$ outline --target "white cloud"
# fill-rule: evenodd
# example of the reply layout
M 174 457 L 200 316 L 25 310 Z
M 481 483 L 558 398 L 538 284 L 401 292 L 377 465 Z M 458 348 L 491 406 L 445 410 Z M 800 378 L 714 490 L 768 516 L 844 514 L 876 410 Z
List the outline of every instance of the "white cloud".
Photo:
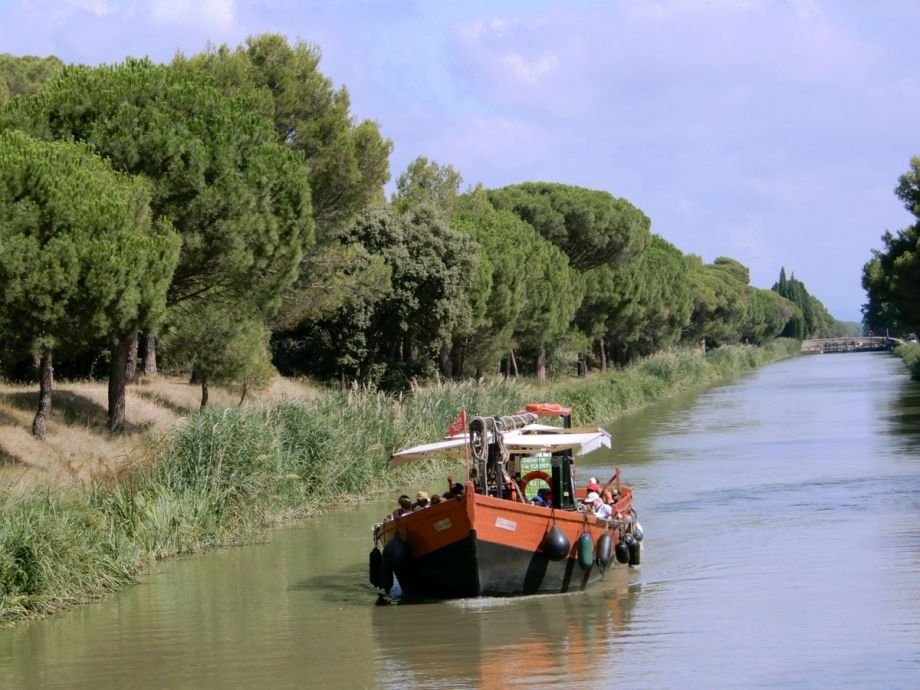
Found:
M 530 85 L 536 85 L 542 78 L 555 71 L 558 65 L 558 57 L 553 54 L 545 54 L 534 60 L 529 61 L 517 53 L 510 53 L 503 56 L 502 63 L 509 70 L 520 80 Z

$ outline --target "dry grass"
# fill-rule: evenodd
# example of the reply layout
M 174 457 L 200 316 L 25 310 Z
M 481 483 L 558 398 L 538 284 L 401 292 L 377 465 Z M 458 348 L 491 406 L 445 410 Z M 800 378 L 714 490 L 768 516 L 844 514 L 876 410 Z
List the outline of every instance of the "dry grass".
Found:
M 37 385 L 15 385 L 0 383 L 0 488 L 23 489 L 41 482 L 64 486 L 85 485 L 99 479 L 117 477 L 126 467 L 144 460 L 163 435 L 200 406 L 200 387 L 177 377 L 155 376 L 129 386 L 127 392 L 127 434 L 110 435 L 106 428 L 107 382 L 56 382 L 46 441 L 42 442 L 31 437 L 31 426 L 38 400 Z M 244 406 L 259 402 L 314 398 L 320 389 L 308 381 L 277 377 L 268 389 L 248 394 Z M 210 404 L 221 408 L 239 405 L 240 392 L 210 386 Z

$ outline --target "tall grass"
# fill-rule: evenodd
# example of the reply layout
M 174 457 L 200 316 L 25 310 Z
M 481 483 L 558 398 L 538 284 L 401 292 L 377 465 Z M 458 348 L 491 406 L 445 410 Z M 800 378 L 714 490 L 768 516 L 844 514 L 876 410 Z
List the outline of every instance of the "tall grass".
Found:
M 359 500 L 371 493 L 404 488 L 428 479 L 445 468 L 417 463 L 392 473 L 385 470 L 391 454 L 399 448 L 441 437 L 461 406 L 471 414 L 505 414 L 529 401 L 552 400 L 575 407 L 575 424 L 609 420 L 685 389 L 709 385 L 794 352 L 799 343 L 777 342 L 772 348 L 724 347 L 704 355 L 695 351 L 677 351 L 649 358 L 621 371 L 539 386 L 534 382 L 464 383 L 433 385 L 395 396 L 369 390 L 330 391 L 311 400 L 276 403 L 247 408 L 209 409 L 191 416 L 165 440 L 148 468 L 109 485 L 91 487 L 71 494 L 40 491 L 18 496 L 0 496 L 0 623 L 39 615 L 125 586 L 150 560 L 253 539 L 266 525 L 314 514 L 334 501 Z
M 893 352 L 900 357 L 901 357 L 911 374 L 911 379 L 915 381 L 920 381 L 920 344 L 914 343 L 905 343 L 898 346 Z

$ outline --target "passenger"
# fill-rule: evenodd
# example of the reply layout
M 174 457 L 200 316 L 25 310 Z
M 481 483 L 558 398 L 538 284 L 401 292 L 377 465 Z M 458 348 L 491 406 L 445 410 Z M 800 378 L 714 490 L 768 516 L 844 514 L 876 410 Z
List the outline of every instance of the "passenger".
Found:
M 442 501 L 442 497 L 441 496 L 437 494 L 433 494 L 430 499 L 430 505 L 434 505 L 438 504 Z
M 601 497 L 595 494 L 595 497 L 592 502 L 591 505 L 594 515 L 599 519 L 610 519 L 613 513 L 612 508 L 609 504 L 605 503 Z
M 393 519 L 407 515 L 412 513 L 412 502 L 408 495 L 401 495 L 398 500 L 398 507 L 393 511 L 392 516 Z
M 595 492 L 600 494 L 601 490 L 600 486 L 599 486 L 597 478 L 591 477 L 586 487 L 586 491 L 590 493 L 591 492 Z
M 600 498 L 600 495 L 595 491 L 589 491 L 583 501 L 584 506 L 588 508 L 592 508 L 595 499 Z
M 416 501 L 412 506 L 412 510 L 415 511 L 421 510 L 429 507 L 429 503 L 430 501 L 428 493 L 424 491 L 417 492 Z
M 539 489 L 537 494 L 531 502 L 530 504 L 545 507 L 552 507 L 552 494 L 551 489 L 547 487 L 544 487 Z
M 453 484 L 450 490 L 451 497 L 461 496 L 464 492 L 464 485 L 458 482 Z
M 616 504 L 616 499 L 614 496 L 614 490 L 608 487 L 601 492 L 601 497 L 606 505 L 612 506 Z

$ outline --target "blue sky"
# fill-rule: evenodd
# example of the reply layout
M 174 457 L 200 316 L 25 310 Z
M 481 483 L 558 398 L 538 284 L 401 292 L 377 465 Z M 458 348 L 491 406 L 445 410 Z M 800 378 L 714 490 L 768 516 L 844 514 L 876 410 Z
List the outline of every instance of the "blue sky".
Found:
M 480 182 L 489 187 L 539 180 L 581 185 L 629 199 L 651 216 L 653 230 L 684 251 L 710 260 L 729 255 L 750 267 L 754 286 L 770 287 L 784 265 L 840 319 L 857 320 L 865 298 L 860 285 L 861 269 L 884 231 L 901 229 L 912 221 L 892 192 L 912 155 L 920 154 L 920 4 L 911 0 L 758 0 L 456 1 L 165 0 L 0 0 L 0 52 L 56 56 L 73 63 L 117 62 L 130 55 L 167 61 L 178 51 L 192 55 L 209 43 L 237 45 L 254 32 L 277 32 L 318 44 L 323 54 L 321 70 L 337 84 L 349 87 L 354 115 L 375 120 L 395 145 L 390 167 L 394 179 L 418 154 L 455 167 L 469 185 Z

